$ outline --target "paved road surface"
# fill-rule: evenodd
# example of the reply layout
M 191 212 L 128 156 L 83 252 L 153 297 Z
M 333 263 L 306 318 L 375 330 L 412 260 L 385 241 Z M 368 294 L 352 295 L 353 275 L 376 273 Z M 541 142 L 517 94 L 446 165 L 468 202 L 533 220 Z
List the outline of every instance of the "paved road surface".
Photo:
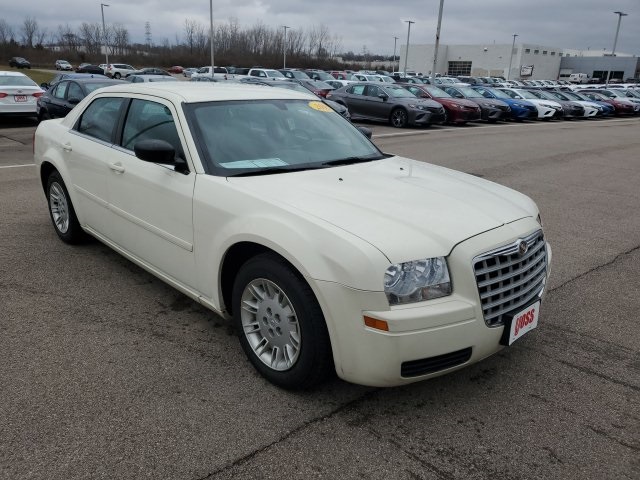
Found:
M 496 356 L 454 374 L 402 388 L 371 389 L 334 381 L 311 393 L 287 393 L 268 384 L 247 363 L 227 323 L 97 242 L 75 248 L 59 242 L 49 222 L 44 197 L 33 166 L 14 166 L 31 163 L 32 123 L 0 122 L 0 466 L 0 479 L 146 478 L 161 479 L 352 478 L 381 479 L 640 479 L 640 340 L 638 316 L 640 309 L 640 119 L 423 129 L 416 133 L 375 126 L 375 140 L 385 151 L 402 154 L 478 175 L 523 191 L 537 200 L 554 252 L 552 278 L 539 328 Z

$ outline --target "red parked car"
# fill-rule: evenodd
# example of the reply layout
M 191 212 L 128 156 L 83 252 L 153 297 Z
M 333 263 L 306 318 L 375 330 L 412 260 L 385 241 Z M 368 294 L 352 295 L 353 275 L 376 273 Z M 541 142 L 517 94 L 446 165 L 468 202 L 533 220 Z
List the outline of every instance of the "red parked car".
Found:
M 346 72 L 342 71 L 330 71 L 329 73 L 335 78 L 339 80 L 348 80 L 350 75 Z
M 615 115 L 623 115 L 625 114 L 632 115 L 637 112 L 635 105 L 631 102 L 623 98 L 617 97 L 610 97 L 598 91 L 584 90 L 580 90 L 579 93 L 595 101 L 606 102 L 613 106 L 615 110 Z
M 481 110 L 477 103 L 470 100 L 454 98 L 443 90 L 435 86 L 423 84 L 399 84 L 415 95 L 420 98 L 429 98 L 434 100 L 442 105 L 446 112 L 446 123 L 464 124 L 470 121 L 479 121 L 481 118 Z
M 319 97 L 326 98 L 328 93 L 335 89 L 332 86 L 322 81 L 317 80 L 295 79 L 291 79 L 290 81 L 297 83 L 301 85 L 306 88 Z
M 180 74 L 183 73 L 184 68 L 181 66 L 173 66 L 169 68 L 166 70 L 170 73 Z

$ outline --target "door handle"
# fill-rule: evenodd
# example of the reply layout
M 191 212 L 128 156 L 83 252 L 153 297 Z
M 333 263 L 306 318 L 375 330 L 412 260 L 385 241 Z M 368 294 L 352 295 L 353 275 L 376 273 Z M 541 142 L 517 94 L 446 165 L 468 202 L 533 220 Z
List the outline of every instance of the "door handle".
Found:
M 125 172 L 125 168 L 123 167 L 121 163 L 117 162 L 119 163 L 111 163 L 109 166 L 109 168 L 117 173 L 123 173 Z
M 67 152 L 71 152 L 72 151 L 72 147 L 69 141 L 66 143 L 62 145 L 63 150 Z

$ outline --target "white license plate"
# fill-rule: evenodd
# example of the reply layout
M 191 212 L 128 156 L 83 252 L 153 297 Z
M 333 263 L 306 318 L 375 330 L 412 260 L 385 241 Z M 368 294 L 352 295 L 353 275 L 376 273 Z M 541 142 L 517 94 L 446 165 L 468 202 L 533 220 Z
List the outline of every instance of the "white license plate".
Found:
M 15 95 L 14 98 L 15 102 L 27 102 L 27 96 L 23 95 Z
M 514 315 L 511 322 L 509 339 L 507 344 L 510 345 L 527 333 L 537 327 L 539 315 L 540 301 L 539 301 Z

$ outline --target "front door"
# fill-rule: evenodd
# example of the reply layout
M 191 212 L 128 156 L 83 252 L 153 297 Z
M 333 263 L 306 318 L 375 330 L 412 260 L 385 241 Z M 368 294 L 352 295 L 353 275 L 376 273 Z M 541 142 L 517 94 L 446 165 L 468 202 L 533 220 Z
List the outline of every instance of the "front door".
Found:
M 177 155 L 185 158 L 182 140 L 175 122 L 175 112 L 171 104 L 156 100 L 132 99 L 125 119 L 121 137 L 113 150 L 110 163 L 109 188 L 110 208 L 113 220 L 113 239 L 117 244 L 163 273 L 191 287 L 195 286 L 192 205 L 195 177 L 193 170 L 187 173 L 176 171 L 173 166 L 162 165 L 141 160 L 134 155 L 134 147 L 138 141 L 150 139 L 165 140 L 174 146 Z

